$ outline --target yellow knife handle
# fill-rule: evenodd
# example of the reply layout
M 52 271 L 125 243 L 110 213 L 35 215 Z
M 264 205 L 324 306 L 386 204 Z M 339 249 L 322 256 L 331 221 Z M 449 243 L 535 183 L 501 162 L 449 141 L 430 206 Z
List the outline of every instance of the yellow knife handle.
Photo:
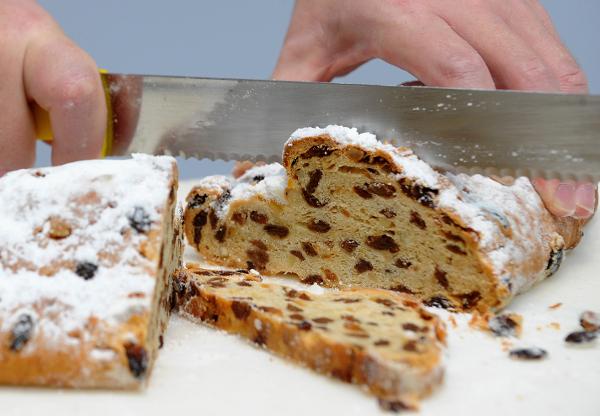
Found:
M 104 157 L 111 154 L 113 139 L 113 116 L 110 92 L 108 82 L 105 76 L 102 76 L 108 71 L 100 70 L 107 109 L 107 123 L 101 157 Z M 34 103 L 33 112 L 37 138 L 45 142 L 50 143 L 53 141 L 53 133 L 49 113 L 38 105 Z

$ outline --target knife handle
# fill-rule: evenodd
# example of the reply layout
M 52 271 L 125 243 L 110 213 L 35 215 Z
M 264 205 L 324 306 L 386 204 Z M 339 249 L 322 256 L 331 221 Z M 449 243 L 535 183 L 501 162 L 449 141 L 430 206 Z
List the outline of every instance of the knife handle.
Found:
M 102 75 L 108 71 L 100 69 L 100 72 L 105 98 L 107 109 L 107 124 L 101 156 L 103 158 L 111 154 L 113 139 L 113 116 L 110 93 L 107 79 Z M 53 133 L 49 113 L 38 105 L 34 103 L 32 111 L 33 111 L 34 120 L 37 138 L 47 143 L 51 143 L 53 140 Z

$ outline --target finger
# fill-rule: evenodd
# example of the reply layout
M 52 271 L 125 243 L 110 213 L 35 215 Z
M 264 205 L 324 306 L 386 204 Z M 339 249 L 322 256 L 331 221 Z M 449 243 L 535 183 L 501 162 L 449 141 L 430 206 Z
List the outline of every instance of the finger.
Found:
M 394 20 L 392 24 L 379 29 L 379 35 L 377 56 L 394 65 L 406 70 L 425 84 L 446 87 L 491 89 L 495 87 L 492 77 L 482 57 L 444 21 L 438 17 L 428 15 L 419 17 L 411 15 L 404 19 Z
M 556 179 L 547 180 L 541 179 L 535 179 L 533 183 L 540 196 L 544 202 L 548 210 L 555 215 L 559 217 L 566 217 L 575 215 L 576 205 L 576 187 L 574 182 L 562 182 Z
M 542 58 L 528 45 L 497 15 L 486 9 L 478 10 L 478 24 L 472 24 L 472 13 L 468 13 L 464 8 L 449 8 L 443 11 L 445 19 L 451 23 L 454 29 L 461 36 L 481 55 L 489 68 L 498 88 L 520 90 L 553 91 L 559 90 L 560 85 L 553 73 Z
M 550 69 L 557 80 L 561 91 L 575 93 L 588 93 L 588 84 L 586 76 L 569 51 L 560 40 L 554 29 L 547 27 L 552 25 L 542 7 L 536 2 L 513 1 L 505 7 L 512 7 L 511 18 L 505 21 L 514 31 L 520 37 L 537 53 Z
M 99 73 L 94 62 L 88 55 L 62 34 L 38 37 L 30 42 L 25 55 L 24 70 L 25 89 L 30 99 L 49 112 L 54 136 L 52 158 L 53 164 L 61 164 L 80 159 L 97 158 L 101 152 L 106 126 L 106 104 Z
M 32 118 L 24 91 L 22 76 L 22 66 L 25 44 L 19 46 L 19 40 L 10 33 L 0 31 L 2 38 L 2 42 L 12 43 L 12 47 L 0 47 L 0 74 L 2 81 L 0 85 L 0 176 L 11 170 L 29 167 L 35 162 L 35 138 Z
M 575 211 L 574 216 L 578 218 L 586 219 L 592 216 L 596 208 L 596 199 L 597 193 L 596 186 L 591 183 L 583 183 L 577 185 L 575 196 L 575 203 L 576 207 Z

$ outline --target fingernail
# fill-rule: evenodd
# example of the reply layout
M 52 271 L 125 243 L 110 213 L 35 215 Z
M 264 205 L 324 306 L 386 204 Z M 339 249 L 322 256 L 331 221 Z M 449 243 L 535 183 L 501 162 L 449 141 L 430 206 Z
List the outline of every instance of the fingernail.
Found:
M 553 210 L 555 215 L 563 217 L 564 216 L 570 216 L 574 214 L 576 206 L 575 201 L 576 188 L 574 183 L 562 183 L 558 185 L 555 191 L 553 201 Z
M 576 203 L 575 216 L 582 219 L 589 218 L 594 212 L 596 205 L 596 188 L 593 184 L 589 183 L 584 183 L 586 184 L 579 185 L 575 193 L 575 199 Z

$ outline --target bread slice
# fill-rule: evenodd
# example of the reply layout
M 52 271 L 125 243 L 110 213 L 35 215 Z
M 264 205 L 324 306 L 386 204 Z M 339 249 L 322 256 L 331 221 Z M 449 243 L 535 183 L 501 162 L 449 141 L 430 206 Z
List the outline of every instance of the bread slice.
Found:
M 554 273 L 560 266 L 565 249 L 574 247 L 580 239 L 582 223 L 571 219 L 558 221 L 548 212 L 528 179 L 520 177 L 508 185 L 480 175 L 470 176 L 438 173 L 407 149 L 379 143 L 373 135 L 338 126 L 330 126 L 324 129 L 310 128 L 296 131 L 285 146 L 282 165 L 274 164 L 250 169 L 238 179 L 220 176 L 203 179 L 187 198 L 184 225 L 187 239 L 207 261 L 237 268 L 252 267 L 268 275 L 289 274 L 307 283 L 318 283 L 328 287 L 368 287 L 383 288 L 414 294 L 430 305 L 467 310 L 497 309 L 507 304 L 514 296 Z
M 412 296 L 376 289 L 348 289 L 317 294 L 295 289 L 287 285 L 265 280 L 259 276 L 242 270 L 237 272 L 208 270 L 192 266 L 176 274 L 174 286 L 181 312 L 187 316 L 232 333 L 238 334 L 275 353 L 324 374 L 332 376 L 345 382 L 362 385 L 389 406 L 414 408 L 419 399 L 428 395 L 443 379 L 442 348 L 445 341 L 445 330 L 438 318 L 422 309 Z
M 134 388 L 143 384 L 150 372 L 166 326 L 171 306 L 171 275 L 181 262 L 182 230 L 181 213 L 175 216 L 177 181 L 176 164 L 174 158 L 137 155 L 129 160 L 84 161 L 52 168 L 15 171 L 0 178 L 0 343 L 0 384 L 56 386 L 84 388 Z

